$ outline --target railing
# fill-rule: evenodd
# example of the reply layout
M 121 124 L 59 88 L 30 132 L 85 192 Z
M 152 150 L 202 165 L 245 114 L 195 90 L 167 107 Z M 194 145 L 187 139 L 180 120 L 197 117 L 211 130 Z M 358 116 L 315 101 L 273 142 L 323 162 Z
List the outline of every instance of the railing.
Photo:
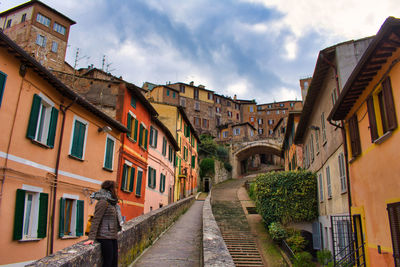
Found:
M 286 254 L 289 258 L 293 259 L 295 255 L 294 254 L 294 253 L 287 243 L 286 244 L 285 240 L 282 240 L 281 243 L 281 247 L 282 249 Z
M 364 247 L 365 243 L 358 247 L 354 249 L 354 248 L 347 247 L 342 249 L 346 251 L 351 251 L 351 252 L 345 255 L 339 260 L 335 262 L 334 266 L 343 267 L 357 266 L 359 267 L 366 266 L 365 259 L 365 254 Z M 350 242 L 349 246 L 353 246 L 355 244 Z

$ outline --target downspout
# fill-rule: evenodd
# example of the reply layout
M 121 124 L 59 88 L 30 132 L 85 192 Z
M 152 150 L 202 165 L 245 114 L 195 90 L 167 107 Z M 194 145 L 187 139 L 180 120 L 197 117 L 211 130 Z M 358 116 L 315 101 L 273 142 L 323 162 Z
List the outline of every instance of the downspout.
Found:
M 344 149 L 345 161 L 345 165 L 347 181 L 348 200 L 348 204 L 349 214 L 351 217 L 351 204 L 352 206 L 351 197 L 350 182 L 348 160 L 348 156 L 347 143 L 346 134 L 344 126 L 345 125 L 343 120 L 341 120 L 340 125 L 338 125 L 329 120 L 328 122 L 332 125 L 341 129 L 342 136 Z M 323 53 L 322 55 L 322 59 L 334 69 L 336 84 L 337 96 L 341 95 L 340 94 L 338 77 L 336 65 L 329 61 Z
M 63 116 L 63 117 L 60 136 L 56 162 L 55 173 L 53 192 L 52 205 L 51 226 L 50 224 L 51 229 L 50 234 L 50 245 L 49 254 L 53 254 L 54 246 L 54 241 L 55 215 L 56 199 L 57 187 L 59 171 L 60 159 L 62 144 L 63 137 L 64 133 L 65 122 L 66 116 L 66 112 L 77 100 L 77 96 L 69 105 L 65 107 L 61 104 L 60 105 L 60 111 L 62 112 Z

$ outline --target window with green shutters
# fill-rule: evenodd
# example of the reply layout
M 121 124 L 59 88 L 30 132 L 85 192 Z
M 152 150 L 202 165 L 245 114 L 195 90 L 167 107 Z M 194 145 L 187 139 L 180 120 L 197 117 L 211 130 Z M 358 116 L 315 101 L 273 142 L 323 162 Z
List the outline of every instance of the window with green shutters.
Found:
M 26 240 L 33 239 L 42 238 L 46 237 L 47 227 L 48 199 L 48 194 L 44 193 L 34 192 L 22 189 L 17 189 L 16 194 L 16 201 L 14 217 L 14 221 L 13 240 Z
M 70 155 L 76 158 L 84 160 L 84 152 L 86 137 L 87 127 L 87 123 L 81 119 L 75 118 L 74 123 L 72 141 L 72 143 L 70 151 Z
M 0 71 L 0 108 L 1 106 L 2 100 L 5 88 L 6 78 L 7 80 L 7 75 L 4 73 Z
M 130 162 L 125 162 L 125 164 L 123 166 L 122 176 L 121 183 L 121 190 L 127 192 L 133 192 L 135 175 L 135 169 Z
M 148 187 L 154 189 L 156 186 L 156 170 L 153 168 L 149 166 L 148 171 Z
M 168 160 L 171 162 L 173 162 L 173 149 L 171 145 L 168 145 Z
M 131 106 L 136 109 L 136 99 L 132 94 L 131 99 Z
M 113 137 L 109 136 L 107 136 L 106 142 L 105 155 L 104 164 L 104 168 L 108 170 L 112 170 L 113 169 L 114 151 L 115 144 L 115 140 Z
M 163 156 L 166 156 L 167 145 L 167 141 L 165 137 L 163 137 L 162 153 Z
M 156 130 L 153 126 L 150 126 L 149 143 L 149 145 L 153 147 L 154 148 L 158 147 L 157 146 L 158 132 L 157 128 Z
M 59 226 L 59 237 L 70 237 L 81 236 L 83 235 L 84 213 L 84 201 L 75 199 L 68 198 L 60 198 Z
M 137 142 L 138 132 L 138 120 L 130 113 L 128 113 L 127 118 L 127 127 L 129 131 L 128 131 L 127 135 L 131 141 Z
M 27 138 L 42 144 L 53 149 L 54 145 L 56 131 L 58 118 L 58 110 L 54 107 L 54 103 L 46 97 L 42 95 L 34 94 L 32 103 L 28 125 L 27 134 Z
M 165 190 L 165 183 L 166 177 L 165 175 L 161 173 L 160 176 L 160 184 L 159 189 L 162 194 Z
M 193 169 L 194 167 L 195 169 L 195 167 L 196 163 L 195 165 L 196 160 L 196 156 L 194 155 L 192 155 L 191 164 Z
M 136 187 L 136 196 L 141 196 L 142 179 L 143 175 L 143 170 L 139 169 L 138 170 L 137 180 Z
M 146 150 L 147 150 L 148 138 L 148 131 L 143 124 L 140 124 L 139 133 L 139 146 Z

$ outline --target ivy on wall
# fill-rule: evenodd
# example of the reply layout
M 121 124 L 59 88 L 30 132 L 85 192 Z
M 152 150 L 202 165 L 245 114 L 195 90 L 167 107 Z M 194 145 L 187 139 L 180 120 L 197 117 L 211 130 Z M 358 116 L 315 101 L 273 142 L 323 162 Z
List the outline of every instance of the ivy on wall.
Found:
M 255 193 L 257 210 L 262 217 L 266 225 L 269 225 L 273 222 L 280 222 L 284 225 L 291 222 L 313 221 L 318 216 L 317 195 L 317 182 L 315 173 L 307 171 L 283 171 L 281 172 L 271 172 L 259 175 L 256 179 L 255 184 Z

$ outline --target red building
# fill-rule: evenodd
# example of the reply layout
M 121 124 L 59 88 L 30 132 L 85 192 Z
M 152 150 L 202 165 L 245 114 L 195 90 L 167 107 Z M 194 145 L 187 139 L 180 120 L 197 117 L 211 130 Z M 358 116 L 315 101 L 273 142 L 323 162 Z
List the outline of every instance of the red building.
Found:
M 119 89 L 116 111 L 117 120 L 127 126 L 129 132 L 122 136 L 117 182 L 118 182 L 118 195 L 121 201 L 121 212 L 127 221 L 144 213 L 145 191 L 145 186 L 147 174 L 148 146 L 148 138 L 151 122 L 151 116 L 155 117 L 158 115 L 155 110 L 142 94 L 137 86 L 127 83 L 121 83 Z

